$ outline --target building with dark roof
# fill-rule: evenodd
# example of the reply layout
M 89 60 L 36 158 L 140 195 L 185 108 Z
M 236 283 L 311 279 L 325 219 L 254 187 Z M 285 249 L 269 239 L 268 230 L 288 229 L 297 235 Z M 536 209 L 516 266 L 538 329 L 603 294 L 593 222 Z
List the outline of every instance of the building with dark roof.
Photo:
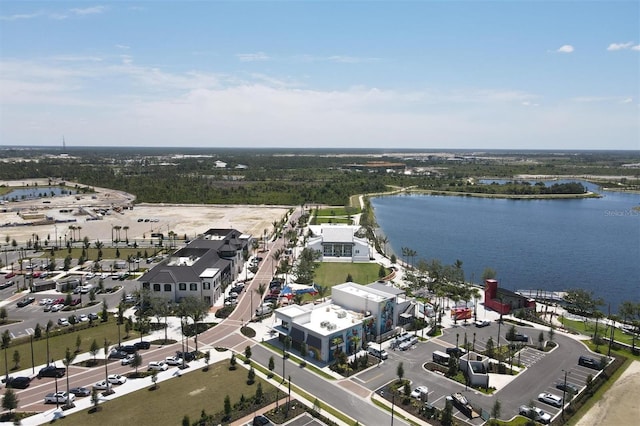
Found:
M 249 249 L 251 237 L 233 229 L 210 229 L 194 240 L 185 247 L 170 255 L 159 264 L 143 275 L 140 279 L 143 289 L 149 290 L 152 296 L 160 296 L 176 302 L 187 296 L 197 297 L 211 306 L 222 296 L 225 287 L 233 281 L 241 270 L 241 266 L 244 259 L 243 252 Z

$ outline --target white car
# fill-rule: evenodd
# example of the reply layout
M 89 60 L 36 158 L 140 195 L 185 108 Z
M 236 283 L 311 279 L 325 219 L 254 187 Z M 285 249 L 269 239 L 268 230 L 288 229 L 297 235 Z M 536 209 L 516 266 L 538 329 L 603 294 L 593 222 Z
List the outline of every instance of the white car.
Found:
M 424 395 L 428 395 L 428 387 L 426 386 L 418 386 L 411 392 L 410 396 L 417 399 L 421 399 L 423 394 Z
M 540 401 L 553 406 L 558 407 L 562 407 L 562 402 L 563 402 L 561 397 L 551 393 L 546 392 L 542 392 L 544 393 L 539 394 L 538 399 Z
M 121 359 L 121 365 L 128 365 L 132 363 L 135 358 L 135 355 L 133 354 L 128 354 L 125 358 Z
M 148 364 L 148 370 L 165 371 L 168 369 L 168 365 L 163 361 L 153 361 Z
M 98 382 L 93 385 L 93 388 L 99 390 L 106 390 L 110 389 L 111 385 L 112 384 L 104 380 Z
M 85 279 L 88 280 L 89 280 L 95 277 L 96 276 L 95 273 L 89 273 L 85 275 Z
M 64 308 L 65 305 L 63 304 L 56 304 L 51 306 L 51 312 L 57 312 Z
M 51 305 L 53 303 L 53 299 L 47 298 L 43 298 L 45 299 L 41 299 L 39 303 L 42 306 L 47 305 Z
M 58 325 L 64 327 L 66 327 L 70 325 L 70 324 L 67 318 L 62 318 L 58 319 Z
M 475 321 L 475 326 L 479 328 L 485 327 L 490 325 L 491 321 L 487 320 L 477 320 L 479 321 Z
M 183 364 L 183 359 L 179 357 L 175 357 L 171 356 L 165 358 L 165 363 L 168 365 L 174 366 L 178 366 Z
M 108 376 L 108 381 L 112 384 L 116 384 L 120 385 L 125 383 L 127 380 L 128 379 L 124 376 L 116 374 L 114 374 Z
M 89 318 L 87 314 L 80 314 L 78 317 L 78 321 L 81 322 L 88 322 L 89 320 Z
M 549 424 L 551 420 L 551 415 L 536 407 L 530 407 L 525 405 L 519 406 L 519 414 L 520 414 L 533 420 L 545 424 Z

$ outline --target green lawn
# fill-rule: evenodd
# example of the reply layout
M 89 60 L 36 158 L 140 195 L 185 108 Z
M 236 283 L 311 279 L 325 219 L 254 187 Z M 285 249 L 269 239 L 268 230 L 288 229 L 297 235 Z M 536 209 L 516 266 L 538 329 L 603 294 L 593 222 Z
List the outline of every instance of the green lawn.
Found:
M 254 384 L 247 384 L 247 370 L 240 366 L 234 371 L 228 370 L 229 362 L 225 360 L 210 366 L 209 371 L 197 370 L 173 379 L 159 383 L 157 389 L 152 390 L 151 377 L 131 380 L 143 380 L 148 386 L 138 391 L 130 393 L 125 396 L 100 404 L 100 410 L 95 412 L 84 411 L 70 415 L 58 422 L 64 425 L 121 425 L 133 423 L 137 426 L 179 425 L 186 414 L 192 422 L 200 418 L 203 411 L 210 415 L 223 411 L 225 396 L 229 396 L 233 408 L 243 395 L 247 399 L 255 395 L 257 384 L 261 382 L 264 395 L 274 396 L 275 388 L 267 381 L 257 378 Z M 232 416 L 239 418 L 242 414 L 236 409 L 232 409 Z M 254 406 L 249 406 L 245 414 L 252 414 Z M 284 395 L 280 391 L 280 398 Z
M 353 224 L 353 220 L 351 220 L 347 218 L 325 217 L 320 217 L 316 218 L 316 224 Z
M 356 214 L 360 212 L 360 209 L 358 208 L 349 207 L 348 209 L 344 207 L 328 207 L 330 208 L 319 209 L 317 212 L 317 216 L 347 216 L 350 214 Z
M 572 329 L 584 335 L 592 336 L 595 331 L 595 321 L 587 321 L 587 322 L 576 320 L 572 320 L 562 317 L 558 318 L 568 329 Z M 614 328 L 614 341 L 622 342 L 631 345 L 632 343 L 632 335 L 624 333 L 619 328 Z M 610 337 L 611 329 L 601 322 L 598 325 L 598 334 L 602 337 Z M 638 339 L 636 339 L 636 345 L 638 345 Z
M 331 287 L 335 285 L 344 283 L 349 273 L 352 277 L 354 282 L 365 285 L 377 280 L 380 265 L 376 263 L 336 263 L 326 262 L 321 264 L 316 270 L 315 280 L 318 284 Z
M 49 345 L 50 358 L 57 360 L 64 358 L 68 346 L 73 353 L 76 349 L 77 336 L 81 337 L 80 352 L 88 352 L 94 338 L 101 349 L 95 358 L 103 360 L 104 356 L 103 346 L 105 337 L 112 345 L 118 343 L 118 328 L 115 321 L 112 317 L 109 322 L 103 323 L 96 321 L 93 327 L 88 328 L 83 324 L 82 329 L 71 333 L 71 327 L 62 328 L 60 334 L 56 331 L 50 332 Z M 15 364 L 12 360 L 16 349 L 19 354 L 19 369 L 27 369 L 32 367 L 31 348 L 30 339 L 22 338 L 13 342 L 7 350 L 8 367 L 10 375 L 14 370 Z M 45 324 L 40 324 L 43 328 L 42 338 L 33 341 L 33 347 L 34 361 L 36 366 L 47 363 L 47 340 L 44 330 Z M 54 323 L 59 317 L 68 316 L 73 312 L 58 312 L 59 315 L 51 316 Z M 0 373 L 3 378 L 6 372 L 4 362 L 0 362 Z M 130 331 L 127 340 L 139 337 L 138 332 Z M 125 328 L 121 325 L 121 338 L 125 341 Z M 100 313 L 101 305 L 97 304 L 95 311 Z M 0 359 L 5 358 L 3 353 Z

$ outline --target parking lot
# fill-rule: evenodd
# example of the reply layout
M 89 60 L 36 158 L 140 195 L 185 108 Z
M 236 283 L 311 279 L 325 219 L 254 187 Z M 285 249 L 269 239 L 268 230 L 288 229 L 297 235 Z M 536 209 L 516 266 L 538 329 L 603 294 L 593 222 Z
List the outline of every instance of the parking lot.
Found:
M 530 346 L 525 346 L 514 356 L 514 363 L 522 364 L 522 370 L 517 376 L 490 374 L 489 386 L 497 388 L 491 395 L 482 393 L 455 381 L 445 378 L 443 374 L 426 370 L 423 365 L 432 359 L 433 351 L 445 352 L 447 348 L 462 346 L 465 340 L 479 352 L 485 349 L 487 340 L 491 337 L 494 342 L 499 341 L 501 345 L 508 344 L 505 335 L 510 325 L 502 325 L 498 341 L 498 325 L 494 323 L 487 327 L 477 328 L 471 324 L 445 329 L 443 335 L 432 340 L 418 342 L 409 347 L 392 349 L 389 341 L 383 344 L 389 355 L 387 360 L 378 368 L 371 369 L 360 374 L 353 380 L 375 392 L 379 392 L 381 388 L 392 380 L 397 379 L 396 370 L 398 364 L 402 361 L 406 379 L 410 380 L 412 390 L 421 385 L 429 388 L 427 400 L 430 404 L 439 409 L 444 408 L 447 396 L 459 391 L 475 407 L 485 411 L 485 417 L 490 412 L 496 399 L 500 400 L 502 407 L 501 419 L 508 419 L 518 414 L 520 405 L 528 405 L 534 400 L 535 405 L 554 417 L 560 413 L 562 409 L 537 400 L 540 393 L 547 392 L 563 398 L 563 391 L 556 386 L 564 382 L 566 373 L 567 384 L 576 386 L 580 391 L 584 388 L 589 375 L 594 376 L 600 371 L 578 365 L 578 356 L 583 355 L 598 358 L 592 354 L 579 342 L 558 332 L 554 340 L 558 343 L 557 347 L 547 353 Z M 481 418 L 471 420 L 454 406 L 454 416 L 472 424 L 480 424 L 484 422 Z M 516 327 L 518 331 L 536 337 L 540 331 L 526 327 Z M 569 393 L 564 394 L 568 402 Z M 535 345 L 530 340 L 528 345 Z

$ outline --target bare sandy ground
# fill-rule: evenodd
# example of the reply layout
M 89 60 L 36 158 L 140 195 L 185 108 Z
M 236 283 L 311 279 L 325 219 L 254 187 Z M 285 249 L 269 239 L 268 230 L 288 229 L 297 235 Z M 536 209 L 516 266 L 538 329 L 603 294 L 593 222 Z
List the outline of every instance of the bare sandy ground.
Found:
M 576 426 L 591 426 L 595 425 L 604 426 L 613 426 L 637 424 L 640 414 L 640 404 L 638 404 L 638 390 L 640 390 L 640 361 L 634 361 L 625 371 L 622 375 L 594 406 L 580 419 Z
M 130 194 L 97 187 L 94 194 L 48 198 L 44 204 L 42 199 L 28 201 L 8 202 L 0 206 L 0 244 L 6 244 L 6 236 L 22 245 L 36 234 L 42 242 L 48 238 L 51 242 L 56 238 L 63 243 L 75 233 L 75 238 L 81 240 L 87 235 L 92 242 L 98 239 L 104 241 L 111 240 L 115 227 L 120 226 L 120 240 L 128 238 L 130 242 L 147 238 L 153 233 L 159 232 L 167 236 L 170 231 L 175 232 L 180 239 L 185 235 L 190 239 L 212 228 L 234 228 L 246 234 L 261 237 L 264 231 L 271 232 L 275 221 L 279 221 L 288 211 L 289 206 L 185 205 L 151 204 L 133 204 L 135 197 Z M 75 220 L 74 222 L 29 226 L 2 226 L 9 224 L 23 224 L 33 220 L 21 218 L 18 212 L 31 212 L 40 213 L 58 220 Z M 101 220 L 91 220 L 91 216 L 82 213 L 82 209 L 91 211 L 96 208 L 104 208 L 133 205 L 132 209 L 124 209 L 121 214 L 110 210 L 110 214 L 103 216 Z M 5 182 L 0 183 L 11 186 L 22 186 L 23 182 Z M 70 226 L 81 227 L 74 232 Z M 35 181 L 25 181 L 32 187 Z M 46 181 L 40 181 L 39 185 L 46 185 Z M 72 212 L 60 212 L 69 208 Z

